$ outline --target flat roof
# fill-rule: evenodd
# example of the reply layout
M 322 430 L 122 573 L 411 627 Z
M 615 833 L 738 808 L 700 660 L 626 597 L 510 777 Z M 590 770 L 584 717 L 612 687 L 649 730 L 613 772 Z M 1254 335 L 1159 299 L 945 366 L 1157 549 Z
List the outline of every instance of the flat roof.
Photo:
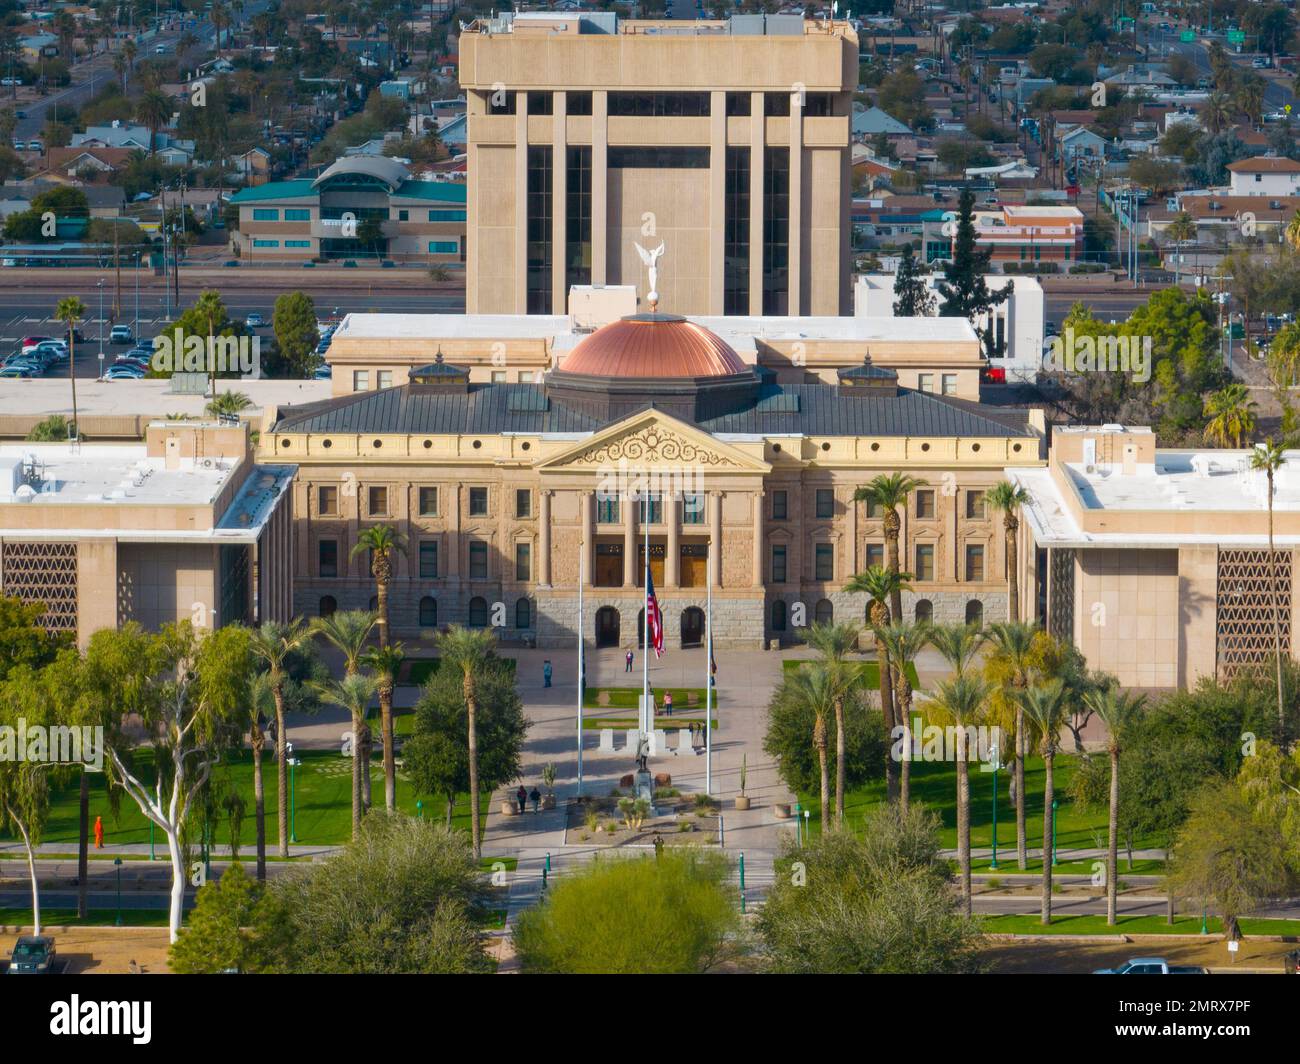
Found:
M 83 379 L 77 381 L 77 403 L 79 416 L 163 417 L 174 412 L 196 417 L 202 415 L 210 396 L 175 394 L 169 390 L 171 382 L 164 379 L 125 380 L 111 382 Z M 7 382 L 0 390 L 0 415 L 28 415 L 71 414 L 70 390 L 66 376 L 61 378 L 40 378 Z M 244 414 L 253 418 L 268 406 L 313 401 L 329 397 L 332 391 L 331 380 L 267 380 L 222 381 L 222 387 L 247 395 L 253 404 Z

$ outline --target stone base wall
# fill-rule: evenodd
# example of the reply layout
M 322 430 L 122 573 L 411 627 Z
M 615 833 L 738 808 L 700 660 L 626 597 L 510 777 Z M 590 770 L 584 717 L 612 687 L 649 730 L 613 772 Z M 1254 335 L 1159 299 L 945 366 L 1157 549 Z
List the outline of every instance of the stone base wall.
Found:
M 765 644 L 763 600 L 756 598 L 731 598 L 715 595 L 712 602 L 712 631 L 715 649 L 760 649 Z M 589 645 L 594 644 L 597 633 L 597 613 L 606 606 L 619 612 L 619 647 L 634 648 L 640 639 L 637 629 L 643 601 L 640 595 L 613 594 L 611 589 L 600 589 L 583 597 L 583 624 Z M 572 646 L 576 636 L 578 607 L 574 595 L 552 596 L 540 593 L 537 597 L 539 621 L 538 646 Z M 665 648 L 681 649 L 682 613 L 692 607 L 705 611 L 707 604 L 706 595 L 691 592 L 665 591 L 659 599 L 664 621 Z

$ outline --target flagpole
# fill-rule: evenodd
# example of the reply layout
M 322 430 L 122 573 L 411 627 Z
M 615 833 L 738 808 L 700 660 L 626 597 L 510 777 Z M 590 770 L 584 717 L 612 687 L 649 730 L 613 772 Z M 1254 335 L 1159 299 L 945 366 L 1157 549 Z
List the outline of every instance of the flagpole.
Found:
M 643 687 L 641 716 L 643 733 L 648 737 L 653 729 L 653 712 L 649 704 L 648 667 L 648 658 L 651 648 L 649 634 L 649 575 L 650 571 L 649 544 L 649 497 L 647 492 L 643 497 L 642 512 L 641 516 L 645 526 L 645 566 L 642 597 L 643 601 Z
M 585 694 L 584 649 L 583 586 L 585 578 L 585 541 L 580 546 L 580 559 L 578 589 L 578 688 L 577 711 L 577 794 L 581 797 L 583 788 L 583 699 Z
M 711 795 L 711 730 L 712 696 L 712 662 L 713 658 L 711 624 L 711 582 L 708 578 L 708 567 L 706 558 L 706 652 L 705 659 L 706 719 L 705 731 L 706 777 L 705 795 Z

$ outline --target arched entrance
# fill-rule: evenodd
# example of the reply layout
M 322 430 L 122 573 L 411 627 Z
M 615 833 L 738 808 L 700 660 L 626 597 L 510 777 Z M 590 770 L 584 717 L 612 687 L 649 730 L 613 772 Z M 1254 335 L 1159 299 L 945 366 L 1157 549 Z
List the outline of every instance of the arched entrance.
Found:
M 700 608 L 692 606 L 687 608 L 682 612 L 680 623 L 681 644 L 683 648 L 699 646 L 703 643 L 705 634 L 705 614 Z
M 595 621 L 595 638 L 597 647 L 618 646 L 620 642 L 620 615 L 618 610 L 611 606 L 604 606 L 597 611 Z

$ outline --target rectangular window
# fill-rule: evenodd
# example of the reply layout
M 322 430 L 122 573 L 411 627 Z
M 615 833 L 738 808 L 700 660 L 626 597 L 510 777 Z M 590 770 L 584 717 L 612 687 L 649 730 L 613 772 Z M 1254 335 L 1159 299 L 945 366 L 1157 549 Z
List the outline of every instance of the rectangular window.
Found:
M 726 97 L 726 112 L 728 116 L 741 117 L 747 117 L 751 115 L 751 94 L 747 92 L 727 92 Z
M 785 583 L 787 579 L 787 548 L 783 545 L 773 545 L 772 550 L 771 578 L 774 583 Z
M 704 494 L 700 493 L 692 493 L 683 495 L 683 511 L 682 524 L 687 525 L 703 525 L 705 518 Z
M 933 544 L 916 544 L 915 551 L 914 579 L 918 581 L 932 581 L 934 577 L 935 560 L 934 556 L 935 548 Z
M 303 249 L 311 247 L 311 240 L 286 240 L 283 245 L 287 248 L 298 248 Z
M 532 516 L 531 503 L 531 491 L 528 489 L 516 489 L 516 518 L 528 518 Z
M 440 209 L 428 209 L 428 222 L 453 222 L 466 221 L 468 213 L 464 210 L 452 209 Z
M 392 387 L 392 372 L 387 370 L 377 371 L 377 389 L 386 389 Z
M 368 390 L 369 386 L 369 371 L 359 370 L 353 372 L 353 387 L 354 391 L 361 391 Z
M 608 96 L 608 115 L 613 116 L 652 117 L 707 117 L 710 113 L 710 92 L 611 92 Z
M 275 208 L 254 208 L 252 213 L 254 221 L 278 221 L 280 217 L 279 209 Z
M 662 497 L 655 495 L 639 498 L 638 517 L 642 523 L 657 524 L 662 522 Z
M 788 494 L 786 490 L 773 491 L 772 504 L 772 513 L 771 515 L 773 520 L 788 520 Z
M 658 147 L 609 147 L 607 154 L 607 167 L 611 169 L 708 169 L 710 164 L 710 153 L 708 147 L 680 146 L 662 146 Z
M 488 578 L 488 558 L 487 545 L 480 542 L 474 542 L 469 545 L 469 579 L 484 580 Z
M 534 383 L 534 375 L 533 371 L 519 371 L 517 374 L 517 383 Z
M 284 212 L 284 219 L 287 221 L 310 221 L 311 215 L 310 209 L 300 208 L 286 208 Z
M 279 248 L 280 244 L 279 240 L 254 239 L 253 244 L 254 248 Z
M 776 315 L 788 314 L 789 298 L 789 209 L 790 151 L 788 147 L 764 148 L 763 257 L 763 314 Z M 788 94 L 777 94 L 785 101 L 788 109 Z M 769 101 L 774 94 L 768 94 Z
M 565 191 L 566 213 L 565 256 L 566 287 L 589 284 L 591 280 L 592 258 L 592 167 L 591 146 L 570 146 L 566 152 L 566 187 Z
M 986 513 L 985 492 L 981 491 L 968 491 L 966 495 L 966 518 L 971 519 L 985 519 Z
M 438 543 L 434 541 L 421 541 L 419 545 L 419 575 L 421 579 L 436 579 L 438 575 Z
M 553 98 L 551 92 L 531 91 L 526 94 L 527 109 L 528 115 L 551 115 L 553 111 Z
M 834 577 L 834 548 L 832 544 L 815 544 L 815 567 L 814 578 L 818 581 L 831 581 Z
M 515 559 L 516 581 L 525 582 L 531 580 L 531 545 L 527 543 L 516 543 Z
M 884 509 L 876 498 L 868 498 L 865 503 L 866 515 L 867 519 L 883 519 Z
M 620 519 L 619 501 L 617 496 L 603 496 L 597 495 L 597 522 L 601 524 L 616 524 Z
M 404 222 L 409 221 L 409 209 L 398 209 L 398 216 L 397 220 L 400 222 Z
M 368 511 L 371 516 L 386 516 L 388 512 L 388 488 L 383 486 L 371 486 L 368 490 Z
M 834 514 L 834 494 L 832 489 L 816 489 L 815 516 L 820 519 L 831 518 Z
M 728 147 L 726 151 L 724 243 L 724 315 L 744 315 L 749 313 L 750 234 L 750 167 L 751 149 L 747 147 Z M 749 94 L 728 93 L 728 104 L 732 96 L 744 96 L 747 115 Z
M 496 89 L 482 94 L 487 103 L 487 113 L 496 115 L 511 114 L 516 114 L 516 93 L 512 89 L 502 93 Z
M 459 241 L 452 240 L 428 241 L 428 254 L 455 255 L 459 253 Z
M 933 490 L 918 490 L 915 494 L 915 516 L 920 519 L 928 519 L 935 517 L 935 500 Z
M 491 382 L 497 384 L 503 384 L 507 382 L 507 372 L 494 370 L 495 371 L 491 371 Z
M 527 146 L 526 213 L 526 312 L 532 314 L 550 313 L 552 309 L 552 188 L 553 148 L 549 145 Z
M 593 97 L 591 91 L 567 91 L 566 96 L 566 114 L 588 116 L 592 114 Z
M 865 546 L 865 563 L 867 568 L 876 567 L 883 567 L 885 562 L 885 556 L 884 545 L 880 543 L 867 543 Z
M 418 495 L 419 516 L 436 516 L 438 512 L 438 487 L 420 487 Z
M 488 516 L 488 489 L 484 487 L 470 487 L 469 492 L 469 516 Z
M 917 387 L 920 392 L 934 392 L 934 375 L 931 373 L 919 373 L 917 379 Z
M 941 374 L 941 394 L 948 396 L 955 395 L 957 391 L 957 374 Z
M 965 580 L 975 582 L 980 582 L 984 580 L 984 546 L 975 544 L 967 544 L 965 550 Z
M 338 516 L 338 489 L 334 487 L 323 487 L 318 487 L 318 512 L 320 516 Z
M 334 540 L 320 540 L 318 544 L 318 575 L 323 578 L 334 578 L 338 576 L 338 543 Z

